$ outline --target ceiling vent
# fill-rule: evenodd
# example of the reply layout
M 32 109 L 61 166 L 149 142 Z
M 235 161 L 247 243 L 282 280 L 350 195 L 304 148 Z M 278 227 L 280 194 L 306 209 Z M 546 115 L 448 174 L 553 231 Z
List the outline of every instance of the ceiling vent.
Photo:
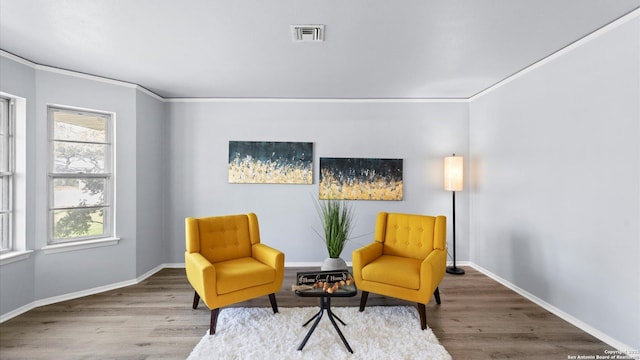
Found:
M 320 42 L 324 41 L 324 25 L 291 25 L 292 38 L 294 42 L 307 42 L 309 41 Z

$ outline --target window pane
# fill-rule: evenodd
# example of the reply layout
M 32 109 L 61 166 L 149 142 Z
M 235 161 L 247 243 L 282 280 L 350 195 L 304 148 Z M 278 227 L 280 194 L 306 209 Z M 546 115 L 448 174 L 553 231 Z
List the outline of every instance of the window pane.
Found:
M 10 246 L 9 239 L 10 239 L 9 234 L 9 228 L 10 230 L 9 223 L 10 215 L 5 213 L 1 214 L 0 215 L 0 234 L 2 237 L 2 241 L 0 245 L 0 251 L 3 250 L 10 250 L 11 244 Z
M 72 241 L 80 238 L 93 237 L 98 237 L 104 235 L 104 219 L 103 215 L 106 208 L 83 209 L 63 210 L 54 211 L 53 216 L 53 222 L 54 240 L 64 239 L 66 241 Z
M 105 160 L 106 146 L 95 144 L 84 144 L 61 142 L 54 142 L 54 157 L 55 165 L 54 172 L 63 173 L 103 173 L 105 169 Z
M 8 135 L 9 131 L 9 120 L 8 122 L 9 116 L 8 117 L 9 111 L 9 103 L 8 99 L 0 98 L 0 119 L 3 121 L 0 121 L 0 135 Z
M 10 182 L 10 178 L 7 174 L 7 176 L 0 176 L 0 210 L 9 210 L 10 201 L 10 187 L 9 189 Z
M 10 171 L 9 150 L 9 141 L 8 137 L 4 135 L 0 135 L 0 172 L 8 172 Z
M 9 109 L 8 102 L 5 98 L 0 98 L 0 172 L 7 172 L 11 171 L 9 158 L 10 154 L 10 132 Z
M 105 143 L 107 139 L 106 136 L 106 117 L 70 112 L 64 112 L 56 111 L 54 114 L 54 134 L 53 136 L 55 140 L 65 140 L 91 142 Z
M 112 168 L 113 164 L 112 124 L 113 118 L 108 114 L 76 109 L 49 107 L 48 113 L 50 149 L 49 166 L 49 205 L 50 233 L 48 243 L 65 243 L 112 236 L 114 231 L 112 202 L 113 190 Z
M 10 120 L 9 105 L 9 100 L 4 98 L 0 98 L 0 174 L 0 204 L 0 234 L 1 238 L 0 245 L 0 252 L 12 251 L 13 243 L 11 229 L 11 222 L 12 216 L 11 211 L 13 206 L 12 191 L 13 170 L 12 165 L 13 156 Z
M 97 179 L 77 178 L 57 178 L 53 180 L 54 208 L 67 207 L 81 207 L 103 205 L 104 201 L 106 179 L 102 178 Z

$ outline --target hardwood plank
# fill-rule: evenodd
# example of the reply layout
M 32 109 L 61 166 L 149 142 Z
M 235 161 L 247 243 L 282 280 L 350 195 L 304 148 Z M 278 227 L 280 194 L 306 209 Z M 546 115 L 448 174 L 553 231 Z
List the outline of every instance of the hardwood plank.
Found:
M 197 310 L 192 310 L 193 291 L 188 283 L 183 269 L 164 269 L 139 284 L 107 292 L 37 308 L 10 320 L 0 325 L 0 359 L 49 359 L 53 358 L 76 359 L 185 359 L 208 329 L 210 311 L 201 303 Z M 466 267 L 464 276 L 446 275 L 440 286 L 442 305 L 436 305 L 434 298 L 426 307 L 427 323 L 454 359 L 566 359 L 568 355 L 596 355 L 612 348 L 473 269 Z M 317 306 L 317 299 L 297 297 L 289 288 L 295 281 L 295 272 L 313 270 L 309 268 L 286 268 L 283 288 L 276 296 L 279 307 Z M 385 297 L 371 293 L 366 306 L 415 305 L 405 301 Z M 265 296 L 235 305 L 237 306 L 270 307 L 269 298 Z M 359 295 L 352 298 L 335 298 L 332 306 L 359 306 Z M 415 326 L 420 327 L 417 312 Z M 218 329 L 223 328 L 225 323 L 218 323 Z

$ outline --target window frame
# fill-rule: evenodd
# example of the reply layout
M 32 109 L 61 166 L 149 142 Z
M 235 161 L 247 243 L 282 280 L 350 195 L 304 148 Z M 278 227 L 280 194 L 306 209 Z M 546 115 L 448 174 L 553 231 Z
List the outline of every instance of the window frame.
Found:
M 1 121 L 6 121 L 7 134 L 0 134 L 0 136 L 7 138 L 2 144 L 6 153 L 8 168 L 6 172 L 0 171 L 0 176 L 8 179 L 6 186 L 2 180 L 2 191 L 7 193 L 2 195 L 2 202 L 0 205 L 0 213 L 8 215 L 7 226 L 6 231 L 2 231 L 0 242 L 0 255 L 4 255 L 16 250 L 15 236 L 14 229 L 15 224 L 14 213 L 15 201 L 14 194 L 16 150 L 15 147 L 15 103 L 14 99 L 0 96 L 0 101 L 6 103 L 6 112 L 3 111 L 0 115 Z
M 47 246 L 45 250 L 57 247 L 66 247 L 84 244 L 92 244 L 97 241 L 115 239 L 115 177 L 114 173 L 115 165 L 115 114 L 110 112 L 55 105 L 48 105 L 47 110 L 48 138 L 49 146 L 48 182 L 47 186 L 48 196 L 48 207 L 47 211 L 48 229 Z M 70 143 L 96 145 L 101 145 L 105 147 L 104 156 L 104 170 L 99 173 L 86 173 L 82 172 L 74 173 L 56 172 L 55 165 L 56 155 L 54 146 L 59 143 Z M 59 179 L 104 179 L 104 199 L 100 205 L 84 206 L 55 206 L 54 182 Z M 103 226 L 103 234 L 55 238 L 55 212 L 62 210 L 87 209 L 101 208 L 103 212 L 102 216 Z M 103 118 L 105 122 L 105 137 L 104 142 L 88 141 L 65 139 L 55 139 L 55 113 L 59 112 L 74 115 L 85 115 Z

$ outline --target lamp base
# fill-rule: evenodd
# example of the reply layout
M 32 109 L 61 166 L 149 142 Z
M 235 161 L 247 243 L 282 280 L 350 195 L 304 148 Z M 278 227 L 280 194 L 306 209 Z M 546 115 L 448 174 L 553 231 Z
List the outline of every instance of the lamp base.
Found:
M 446 268 L 446 272 L 450 274 L 458 275 L 462 275 L 466 273 L 465 272 L 464 269 L 454 266 L 449 266 Z

